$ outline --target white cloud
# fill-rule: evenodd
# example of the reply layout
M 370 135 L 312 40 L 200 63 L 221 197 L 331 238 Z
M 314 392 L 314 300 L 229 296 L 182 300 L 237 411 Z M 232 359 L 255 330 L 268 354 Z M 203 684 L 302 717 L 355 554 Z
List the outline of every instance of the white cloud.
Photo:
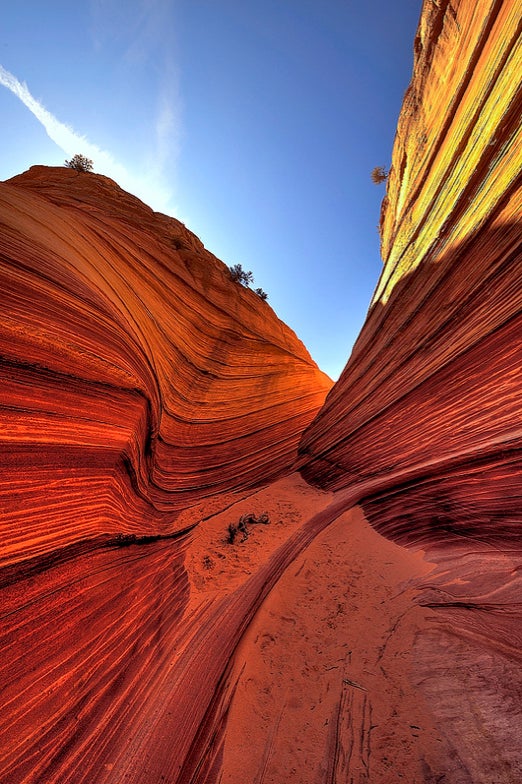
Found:
M 178 75 L 173 65 L 167 57 L 162 72 L 161 83 L 158 92 L 157 108 L 154 126 L 154 144 L 150 157 L 150 164 L 153 170 L 159 175 L 169 163 L 176 162 L 180 151 L 180 103 L 178 84 Z
M 167 139 L 174 127 L 174 113 L 168 101 L 164 104 L 157 121 L 157 158 L 158 164 L 150 174 L 145 177 L 140 177 L 130 172 L 109 153 L 87 140 L 87 138 L 56 118 L 37 100 L 32 96 L 26 84 L 19 81 L 15 76 L 0 65 L 0 83 L 12 92 L 31 112 L 42 125 L 50 139 L 69 156 L 80 153 L 93 160 L 95 170 L 108 176 L 117 181 L 119 185 L 137 196 L 156 210 L 169 211 L 172 196 L 171 189 L 161 182 L 161 167 L 166 158 Z
M 149 95 L 154 94 L 156 101 L 156 113 L 150 119 L 148 143 L 142 150 L 147 169 L 153 176 L 160 178 L 168 167 L 173 168 L 179 155 L 181 138 L 181 103 L 179 85 L 179 71 L 175 62 L 177 24 L 175 20 L 177 8 L 177 0 L 129 0 L 123 5 L 120 0 L 91 0 L 92 31 L 94 47 L 98 50 L 117 52 L 119 76 L 127 83 L 132 83 L 133 79 L 141 80 L 146 72 L 149 86 Z M 147 118 L 141 117 L 141 124 L 145 122 Z

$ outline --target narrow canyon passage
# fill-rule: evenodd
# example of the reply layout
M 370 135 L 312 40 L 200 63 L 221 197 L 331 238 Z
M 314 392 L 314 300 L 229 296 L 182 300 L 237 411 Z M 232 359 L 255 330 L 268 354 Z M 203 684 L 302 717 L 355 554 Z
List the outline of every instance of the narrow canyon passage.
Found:
M 421 782 L 439 738 L 427 707 L 411 682 L 413 647 L 417 633 L 428 623 L 430 612 L 415 604 L 414 582 L 432 569 L 421 554 L 406 550 L 380 537 L 365 520 L 360 507 L 353 508 L 324 530 L 286 571 L 260 609 L 236 653 L 232 682 L 237 682 L 227 724 L 223 764 L 223 784 L 244 781 L 268 784 L 285 780 L 307 784 L 323 782 Z
M 413 650 L 416 637 L 435 613 L 416 604 L 419 585 L 434 567 L 420 552 L 410 551 L 383 538 L 367 523 L 359 506 L 347 512 L 334 514 L 334 521 L 318 534 L 286 568 L 260 606 L 237 647 L 220 692 L 219 705 L 207 731 L 208 747 L 197 752 L 207 760 L 198 770 L 187 770 L 182 781 L 259 782 L 278 784 L 285 779 L 306 784 L 325 782 L 425 782 L 443 743 L 426 704 L 412 681 Z M 295 474 L 265 488 L 198 527 L 186 557 L 193 609 L 233 591 L 237 609 L 245 610 L 251 582 L 271 574 L 270 561 L 276 563 L 287 542 L 334 505 L 335 495 L 315 490 Z M 248 510 L 269 511 L 270 526 L 252 526 L 249 538 L 233 545 L 225 544 L 226 524 Z M 223 646 L 231 618 L 230 605 L 223 604 Z
M 337 496 L 308 486 L 297 473 L 252 493 L 225 496 L 187 512 L 184 522 L 189 525 L 194 515 L 208 515 L 193 531 L 184 556 L 190 592 L 174 645 L 170 633 L 159 637 L 163 649 L 172 651 L 146 688 L 147 698 L 105 751 L 102 764 L 84 772 L 79 780 L 87 782 L 95 771 L 99 783 L 115 784 L 119 781 L 181 784 L 210 782 L 279 784 L 285 780 L 307 784 L 330 782 L 425 782 L 443 741 L 412 678 L 414 642 L 419 631 L 426 628 L 435 612 L 417 605 L 418 584 L 434 569 L 422 554 L 393 544 L 374 531 L 358 506 L 340 514 Z M 269 525 L 249 525 L 249 537 L 227 543 L 227 526 L 247 512 L 268 512 Z
M 413 46 L 413 72 L 399 116 L 378 226 L 383 267 L 359 335 L 335 384 L 321 371 L 300 339 L 255 289 L 246 287 L 179 219 L 155 212 L 104 174 L 40 164 L 0 184 L 0 590 L 0 784 L 520 784 L 522 780 L 522 481 L 522 312 L 520 79 L 522 68 L 520 4 L 513 0 L 424 0 Z M 292 251 L 304 271 L 299 246 L 304 240 L 318 275 L 333 277 L 318 213 L 304 211 L 305 224 Z M 346 259 L 353 252 L 361 271 L 368 261 L 348 240 L 355 212 L 346 209 L 338 226 Z M 277 228 L 266 224 L 267 262 L 281 245 Z M 226 540 L 244 514 L 258 517 L 235 541 Z M 333 305 L 317 296 L 304 310 Z M 358 274 L 345 287 L 358 288 Z
M 393 784 L 397 783 L 512 784 L 522 772 L 517 753 L 516 707 L 521 696 L 519 638 L 520 552 L 463 543 L 424 551 L 400 546 L 376 533 L 358 506 L 339 514 L 290 560 L 263 601 L 249 599 L 252 584 L 271 576 L 288 543 L 338 505 L 337 495 L 317 492 L 295 474 L 260 491 L 202 525 L 186 556 L 193 604 L 233 591 L 230 604 L 223 604 L 223 634 L 233 621 L 238 629 L 243 621 L 232 613 L 259 607 L 242 636 L 220 681 L 216 703 L 207 715 L 206 740 L 194 749 L 201 762 L 188 768 L 183 782 L 279 784 L 286 780 L 303 784 Z M 225 522 L 252 508 L 270 510 L 271 526 L 254 526 L 247 541 L 224 546 Z
M 223 494 L 187 511 L 182 522 L 188 527 L 200 518 L 200 524 L 181 539 L 126 546 L 83 556 L 12 589 L 11 610 L 4 602 L 4 633 L 18 638 L 17 654 L 1 663 L 5 683 L 2 731 L 6 739 L 0 779 L 13 784 L 132 784 L 279 784 L 286 780 L 303 784 L 436 784 L 514 784 L 522 770 L 517 755 L 517 707 L 522 696 L 520 669 L 520 553 L 486 546 L 432 548 L 428 553 L 400 546 L 376 533 L 357 505 L 342 512 L 343 495 L 317 490 L 294 473 L 255 492 Z M 269 514 L 270 524 L 249 525 L 249 537 L 227 543 L 227 527 L 248 512 Z M 32 641 L 32 659 L 26 658 L 27 640 Z M 52 621 L 59 611 L 67 623 Z M 43 623 L 47 635 L 37 635 Z

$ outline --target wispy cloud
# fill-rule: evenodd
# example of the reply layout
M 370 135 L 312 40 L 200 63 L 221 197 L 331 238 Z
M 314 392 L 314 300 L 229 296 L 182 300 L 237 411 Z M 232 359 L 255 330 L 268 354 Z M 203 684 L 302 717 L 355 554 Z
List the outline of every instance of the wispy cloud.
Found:
M 161 166 L 155 167 L 155 171 L 145 177 L 139 177 L 132 173 L 114 158 L 111 153 L 98 147 L 68 125 L 60 121 L 37 100 L 33 97 L 25 83 L 21 82 L 11 73 L 0 65 L 0 83 L 12 92 L 23 103 L 42 125 L 50 139 L 69 156 L 79 153 L 85 155 L 93 160 L 95 170 L 116 180 L 120 186 L 136 195 L 155 209 L 168 211 L 172 195 L 171 190 L 161 182 Z M 159 116 L 157 130 L 158 138 L 165 147 L 167 134 L 171 132 L 173 122 L 168 102 Z M 165 157 L 163 151 L 160 158 Z
M 159 175 L 169 163 L 175 162 L 179 154 L 181 145 L 180 102 L 178 83 L 178 75 L 174 66 L 167 58 L 162 70 L 161 84 L 158 91 L 157 106 L 154 127 L 154 143 L 150 158 L 150 163 L 153 169 Z
M 79 143 L 85 145 L 86 141 L 83 137 L 74 132 L 70 127 L 59 121 L 32 96 L 26 84 L 21 82 L 12 74 L 0 65 L 0 83 L 6 87 L 23 102 L 26 106 L 41 123 L 44 127 L 49 137 L 62 149 L 69 154 L 73 154 Z M 93 145 L 89 145 L 93 150 L 97 148 Z
M 155 113 L 148 118 L 141 116 L 141 124 L 149 121 L 150 136 L 143 153 L 148 171 L 158 178 L 165 176 L 165 171 L 174 169 L 181 147 L 182 123 L 181 100 L 179 86 L 179 70 L 175 61 L 176 41 L 176 16 L 177 0 L 129 0 L 123 5 L 120 0 L 91 0 L 92 32 L 94 46 L 97 51 L 108 50 L 117 54 L 119 76 L 125 84 L 141 80 L 146 72 L 150 100 L 155 106 Z

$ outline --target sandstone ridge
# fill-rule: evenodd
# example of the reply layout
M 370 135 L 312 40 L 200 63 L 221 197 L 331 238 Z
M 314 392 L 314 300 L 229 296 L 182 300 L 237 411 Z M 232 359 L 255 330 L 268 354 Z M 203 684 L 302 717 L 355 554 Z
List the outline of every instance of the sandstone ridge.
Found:
M 0 783 L 12 784 L 277 784 L 286 780 L 307 784 L 514 784 L 522 779 L 520 722 L 522 626 L 520 594 L 522 288 L 520 157 L 520 13 L 514 0 L 425 0 L 415 42 L 414 72 L 400 116 L 381 223 L 384 266 L 365 324 L 342 376 L 333 387 L 294 334 L 255 293 L 233 283 L 224 265 L 182 223 L 152 210 L 104 176 L 38 166 L 0 185 L 1 372 L 0 669 Z M 244 542 L 227 543 L 227 527 L 252 514 L 265 519 Z
M 179 512 L 205 497 L 266 482 L 288 470 L 293 463 L 300 433 L 318 410 L 331 383 L 317 367 L 298 338 L 255 293 L 232 282 L 227 267 L 204 248 L 200 241 L 177 220 L 157 214 L 105 177 L 65 169 L 36 166 L 0 186 L 2 277 L 4 297 L 1 332 L 3 364 L 2 461 L 17 477 L 14 485 L 7 484 L 2 524 L 10 542 L 7 563 L 52 553 L 78 542 L 114 535 L 168 535 L 176 531 Z

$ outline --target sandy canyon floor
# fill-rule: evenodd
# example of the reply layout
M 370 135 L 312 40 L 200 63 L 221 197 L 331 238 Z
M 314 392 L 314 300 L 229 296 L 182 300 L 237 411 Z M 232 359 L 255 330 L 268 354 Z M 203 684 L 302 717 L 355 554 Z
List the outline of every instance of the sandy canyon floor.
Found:
M 420 551 L 407 550 L 383 538 L 367 523 L 360 507 L 354 507 L 325 528 L 292 560 L 260 606 L 234 651 L 229 677 L 226 727 L 222 744 L 221 782 L 231 784 L 241 781 L 279 784 L 285 780 L 307 784 L 323 782 L 422 782 L 429 780 L 438 745 L 443 743 L 432 723 L 429 710 L 413 681 L 415 637 L 428 625 L 431 612 L 415 602 L 424 578 L 433 568 Z M 198 526 L 186 559 L 191 585 L 191 601 L 194 614 L 214 598 L 241 594 L 251 577 L 262 571 L 287 540 L 309 519 L 327 509 L 334 495 L 313 489 L 297 473 L 236 502 L 231 496 L 229 507 Z M 270 525 L 249 525 L 250 537 L 227 544 L 227 526 L 246 512 L 268 512 Z

